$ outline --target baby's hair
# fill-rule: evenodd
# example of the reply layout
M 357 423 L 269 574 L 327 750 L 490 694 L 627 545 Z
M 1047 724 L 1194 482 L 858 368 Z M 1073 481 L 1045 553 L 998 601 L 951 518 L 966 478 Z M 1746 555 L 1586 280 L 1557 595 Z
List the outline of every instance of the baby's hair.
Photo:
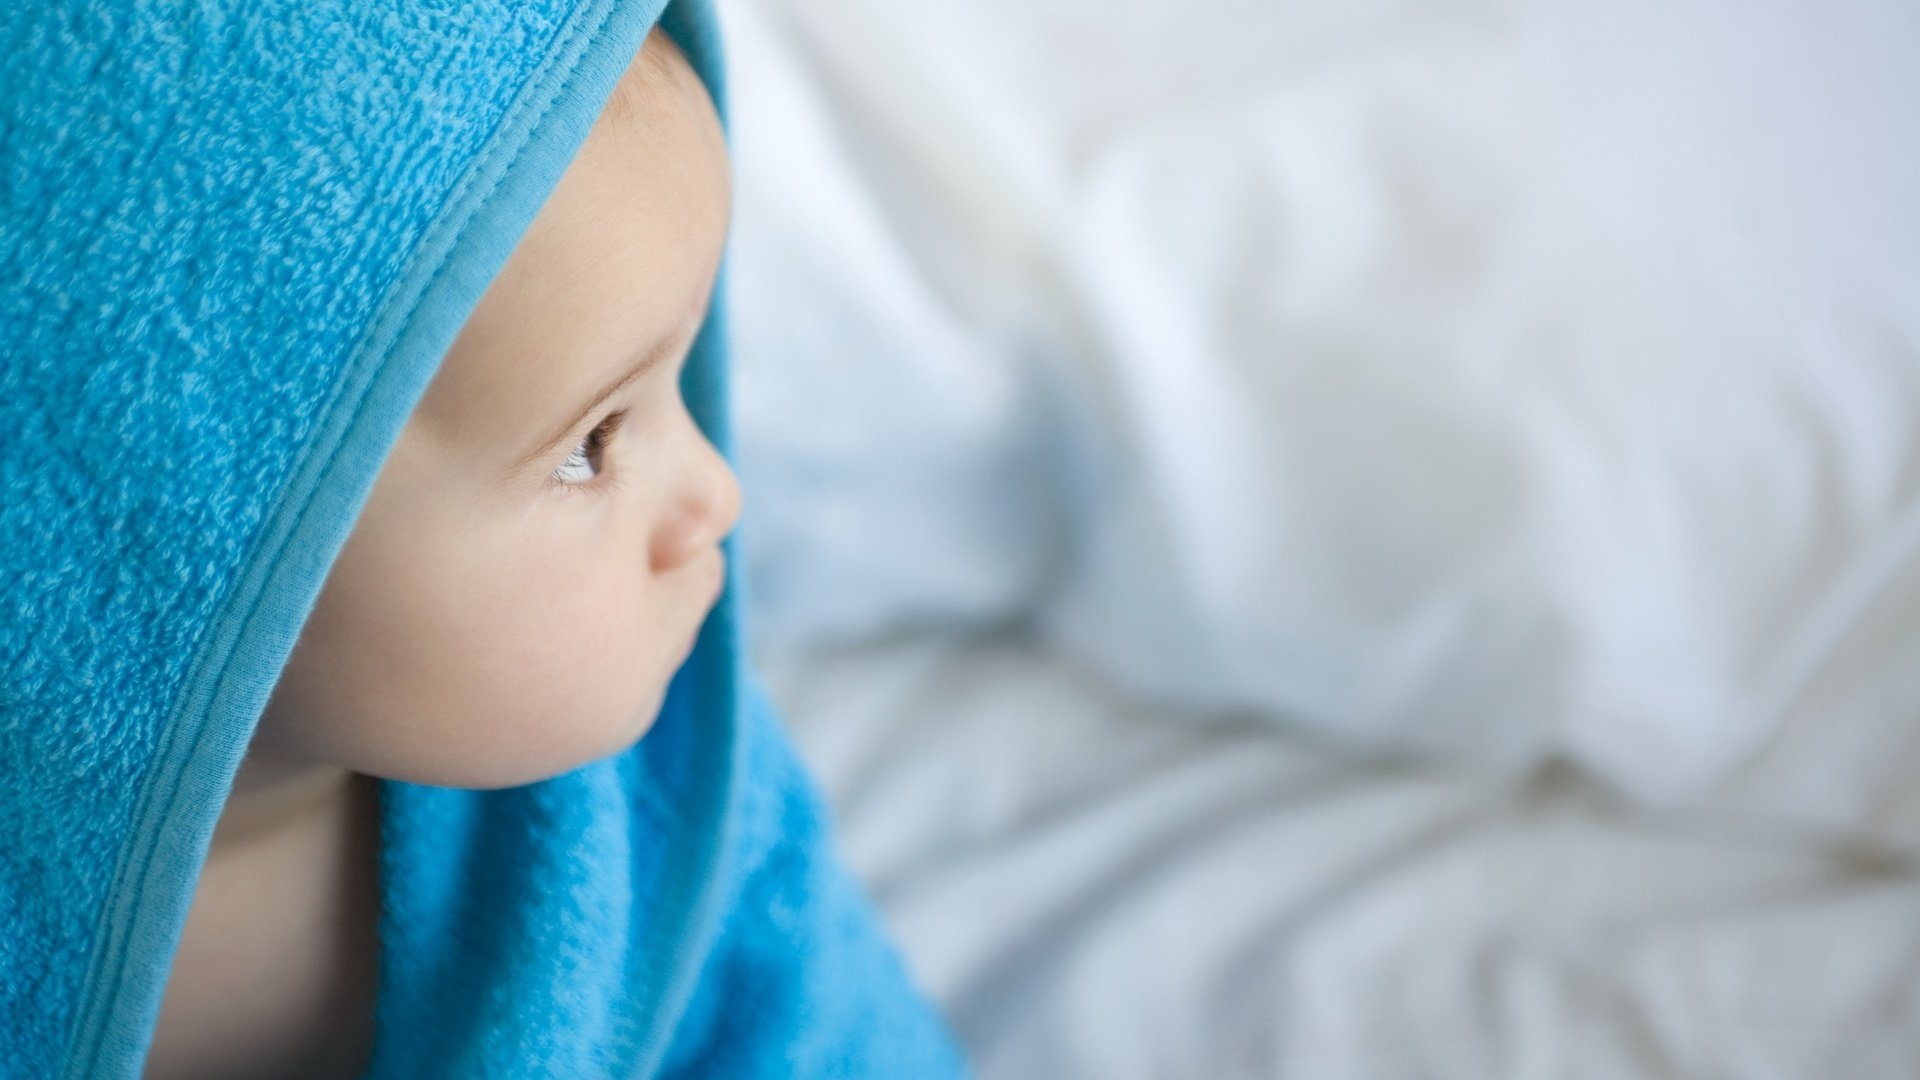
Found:
M 632 121 L 643 110 L 642 99 L 644 95 L 669 89 L 674 76 L 667 63 L 668 50 L 678 51 L 670 37 L 656 27 L 650 33 L 640 52 L 614 88 L 604 110 L 618 121 Z M 657 35 L 663 47 L 649 48 Z

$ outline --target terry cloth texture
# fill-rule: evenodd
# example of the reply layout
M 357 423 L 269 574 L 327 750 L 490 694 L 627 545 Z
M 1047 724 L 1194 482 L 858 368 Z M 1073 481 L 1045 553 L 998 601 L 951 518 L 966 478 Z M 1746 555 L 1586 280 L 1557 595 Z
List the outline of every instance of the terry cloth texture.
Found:
M 89 1079 L 138 1076 L 200 865 L 253 727 L 385 456 L 460 326 L 567 164 L 656 19 L 686 52 L 726 116 L 713 14 L 693 0 L 468 0 L 393 4 L 363 0 L 38 0 L 0 7 L 0 1077 Z M 833 859 L 819 799 L 743 666 L 738 582 L 730 581 L 650 734 L 629 750 L 543 783 L 491 792 L 381 782 L 381 966 L 372 1077 L 945 1076 L 963 1069 L 946 1029 L 912 987 L 860 892 Z M 725 452 L 725 266 L 682 385 L 692 412 Z

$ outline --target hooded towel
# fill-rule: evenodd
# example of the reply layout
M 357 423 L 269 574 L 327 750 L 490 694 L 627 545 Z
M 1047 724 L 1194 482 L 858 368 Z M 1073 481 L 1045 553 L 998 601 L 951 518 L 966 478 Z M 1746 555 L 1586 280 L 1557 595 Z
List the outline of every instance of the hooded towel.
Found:
M 465 318 L 553 186 L 656 20 L 677 40 L 726 117 L 715 21 L 704 3 L 658 0 L 31 0 L 0 12 L 0 853 L 0 1077 L 84 1080 L 138 1076 L 202 860 L 257 718 L 391 445 Z M 372 1077 L 949 1076 L 963 1068 L 946 1029 L 909 982 L 864 897 L 831 855 L 820 800 L 743 666 L 738 582 L 730 580 L 649 734 L 628 750 L 548 781 L 499 791 L 468 791 L 381 781 L 379 968 Z M 725 453 L 725 263 L 684 377 L 689 409 Z

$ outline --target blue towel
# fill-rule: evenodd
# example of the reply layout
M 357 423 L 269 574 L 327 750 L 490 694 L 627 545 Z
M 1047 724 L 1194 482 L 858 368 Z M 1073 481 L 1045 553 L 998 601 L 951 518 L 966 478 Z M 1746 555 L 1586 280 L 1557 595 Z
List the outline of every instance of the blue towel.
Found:
M 255 723 L 384 459 L 458 329 L 558 178 L 656 20 L 687 54 L 726 116 L 713 13 L 692 0 L 36 0 L 0 5 L 0 773 L 0 1077 L 90 1080 L 139 1074 L 201 863 Z M 953 1076 L 964 1069 L 947 1029 L 911 984 L 861 892 L 834 858 L 820 800 L 744 666 L 738 581 L 731 580 L 649 734 L 629 750 L 544 782 L 491 792 L 381 782 L 381 953 L 372 1077 Z M 684 376 L 688 405 L 711 439 L 726 449 L 725 268 Z

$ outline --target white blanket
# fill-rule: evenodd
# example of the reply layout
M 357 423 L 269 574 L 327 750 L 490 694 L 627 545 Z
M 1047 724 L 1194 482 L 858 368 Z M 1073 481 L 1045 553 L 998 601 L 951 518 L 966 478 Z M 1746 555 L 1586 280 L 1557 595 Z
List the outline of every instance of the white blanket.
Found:
M 866 0 L 731 0 L 728 21 L 738 186 L 733 262 L 748 571 L 764 655 L 908 950 L 995 1076 L 1920 1076 L 1920 900 L 1920 198 L 1920 10 L 1901 3 L 1332 5 L 981 0 L 905 7 Z
M 885 644 L 770 656 L 767 673 L 840 812 L 846 849 L 903 943 L 916 976 L 944 1007 L 988 1080 L 1591 1078 L 1609 1080 L 1911 1080 L 1920 1062 L 1920 887 L 1912 866 L 1869 850 L 1795 841 L 1722 819 L 1638 813 L 1559 768 L 1519 782 L 1484 771 L 1343 758 L 1278 739 L 1264 724 L 1196 726 L 1133 701 L 1030 643 L 924 634 Z

